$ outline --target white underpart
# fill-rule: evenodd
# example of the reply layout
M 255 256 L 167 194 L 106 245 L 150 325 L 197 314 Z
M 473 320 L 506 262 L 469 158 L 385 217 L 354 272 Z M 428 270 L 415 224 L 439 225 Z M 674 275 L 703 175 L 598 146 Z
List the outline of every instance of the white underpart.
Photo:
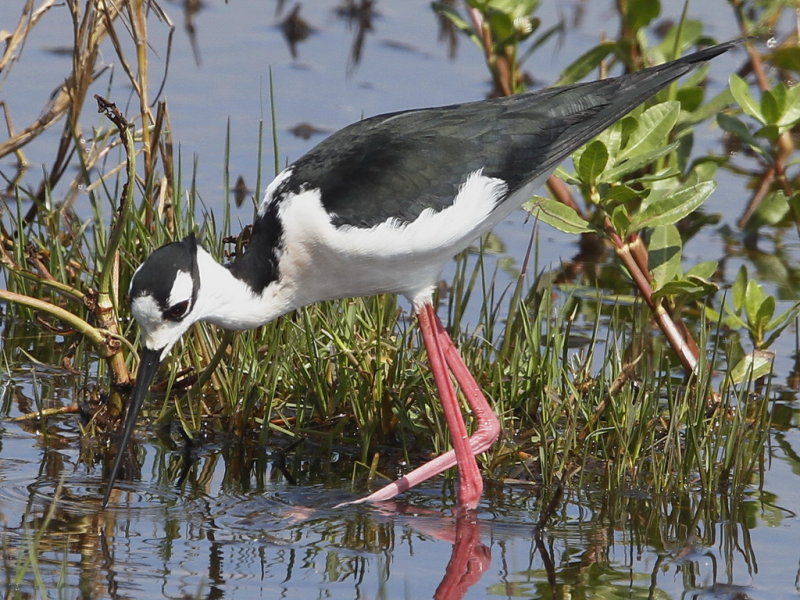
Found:
M 490 230 L 528 197 L 537 182 L 532 183 L 497 205 L 507 192 L 507 184 L 499 179 L 486 176 L 479 170 L 471 173 L 459 190 L 452 205 L 438 212 L 427 208 L 411 224 L 390 220 L 371 228 L 334 227 L 321 202 L 319 190 L 307 190 L 284 202 L 279 212 L 284 228 L 284 253 L 281 258 L 281 277 L 287 287 L 295 290 L 294 299 L 300 306 L 324 299 L 373 295 L 379 293 L 398 293 L 406 295 L 416 306 L 429 300 L 445 263 L 480 236 Z

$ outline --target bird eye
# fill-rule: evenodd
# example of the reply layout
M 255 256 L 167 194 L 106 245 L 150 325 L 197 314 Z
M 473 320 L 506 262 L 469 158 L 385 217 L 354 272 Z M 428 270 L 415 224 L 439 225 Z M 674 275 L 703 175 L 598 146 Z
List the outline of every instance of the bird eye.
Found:
M 175 321 L 181 320 L 185 315 L 187 311 L 189 306 L 189 300 L 184 300 L 170 307 L 166 310 L 163 313 L 164 318 L 168 320 Z

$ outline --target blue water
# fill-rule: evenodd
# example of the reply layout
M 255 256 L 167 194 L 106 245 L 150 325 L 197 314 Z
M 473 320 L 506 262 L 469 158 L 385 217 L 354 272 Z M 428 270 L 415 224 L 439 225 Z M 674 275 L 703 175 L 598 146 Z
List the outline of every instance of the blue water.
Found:
M 799 443 L 797 407 L 782 405 L 775 410 L 791 411 L 791 428 L 775 432 L 763 493 L 754 487 L 740 497 L 702 498 L 698 493 L 670 499 L 587 490 L 569 492 L 537 542 L 533 532 L 542 504 L 534 488 L 511 482 L 492 482 L 475 518 L 459 522 L 450 515 L 454 495 L 450 485 L 438 481 L 404 495 L 401 502 L 377 507 L 331 508 L 351 494 L 345 481 L 322 477 L 333 458 L 298 454 L 285 465 L 299 484 L 291 485 L 275 465 L 275 448 L 242 467 L 231 454 L 203 447 L 185 478 L 174 484 L 182 457 L 141 433 L 142 480 L 120 484 L 105 512 L 98 507 L 102 480 L 98 467 L 79 463 L 79 439 L 74 416 L 50 420 L 47 439 L 12 422 L 3 425 L 0 498 L 7 560 L 11 565 L 42 526 L 48 531 L 38 544 L 39 567 L 48 590 L 66 576 L 68 597 L 369 598 L 430 598 L 438 588 L 450 590 L 448 598 L 524 597 L 792 598 L 797 596 L 797 457 L 789 450 Z M 5 389 L 11 417 L 18 414 L 22 399 L 36 392 L 20 373 L 14 373 L 16 397 L 11 401 L 11 385 Z M 58 383 L 70 379 L 63 374 L 47 373 L 38 376 L 39 387 L 59 390 Z M 64 398 L 46 404 L 66 404 Z M 30 573 L 24 583 L 32 586 Z
M 14 590 L 14 573 L 26 572 L 21 588 L 26 596 L 36 587 L 33 571 L 19 568 L 36 532 L 47 531 L 36 545 L 44 590 L 59 598 L 426 598 L 436 594 L 449 598 L 798 598 L 799 588 L 798 402 L 789 378 L 795 329 L 789 328 L 777 346 L 774 422 L 763 488 L 753 485 L 742 498 L 686 496 L 665 499 L 582 490 L 569 493 L 537 543 L 533 529 L 543 505 L 535 490 L 515 482 L 492 482 L 475 520 L 457 522 L 450 514 L 454 499 L 451 481 L 436 481 L 404 496 L 398 505 L 332 510 L 332 505 L 350 496 L 347 473 L 337 471 L 336 457 L 293 454 L 286 467 L 299 483 L 292 485 L 275 465 L 275 448 L 255 452 L 243 465 L 217 447 L 203 448 L 177 488 L 182 456 L 141 433 L 142 479 L 120 485 L 107 511 L 99 510 L 100 466 L 81 462 L 78 416 L 53 417 L 45 429 L 7 421 L 0 424 L 0 506 L 7 570 L 0 575 L 3 587 Z M 451 59 L 426 1 L 381 2 L 359 64 L 350 58 L 355 28 L 335 15 L 333 0 L 304 3 L 302 13 L 315 30 L 293 58 L 279 31 L 276 2 L 251 1 L 208 2 L 194 20 L 201 63 L 197 65 L 177 5 L 165 5 L 177 25 L 164 95 L 187 174 L 196 159 L 199 195 L 218 215 L 229 196 L 223 182 L 224 142 L 228 123 L 231 131 L 231 181 L 241 173 L 250 186 L 256 185 L 259 120 L 270 121 L 270 76 L 274 85 L 281 165 L 296 158 L 322 138 L 298 139 L 288 131 L 302 122 L 330 132 L 364 116 L 393 110 L 483 98 L 491 88 L 478 49 L 460 37 L 455 57 Z M 0 92 L 18 127 L 37 118 L 48 95 L 68 70 L 69 57 L 51 51 L 69 44 L 69 24 L 64 7 L 54 7 L 25 47 L 18 65 L 0 81 Z M 572 24 L 580 7 L 586 10 L 583 20 L 541 48 L 526 67 L 540 83 L 555 81 L 561 68 L 597 41 L 603 30 L 613 36 L 618 28 L 612 3 L 545 3 L 539 14 L 548 23 L 563 15 Z M 22 341 L 3 337 L 3 352 L 25 368 L 0 369 L 4 415 L 13 417 L 34 409 L 36 397 L 47 406 L 69 406 L 84 382 L 63 370 L 38 366 L 19 353 Z M 742 262 L 750 264 L 775 252 L 768 243 L 761 257 L 742 252 L 727 258 L 721 232 L 709 230 L 686 247 L 689 261 L 726 256 L 729 281 Z M 723 178 L 707 210 L 722 212 L 722 223 L 733 226 L 743 201 L 741 181 Z M 694 3 L 710 32 L 722 41 L 739 35 L 726 2 Z M 553 266 L 575 253 L 574 237 L 544 228 L 540 229 L 540 267 Z M 518 264 L 532 227 L 519 213 L 496 230 L 513 265 Z M 24 148 L 33 165 L 23 181 L 34 183 L 52 160 L 56 130 Z M 167 27 L 152 19 L 149 33 L 159 56 L 150 64 L 153 74 L 165 69 Z M 731 55 L 713 63 L 711 87 L 719 90 L 741 58 Z M 110 47 L 104 57 L 116 69 L 111 98 L 123 107 L 130 97 Z M 12 28 L 20 3 L 0 2 L 0 29 Z M 789 236 L 780 249 L 797 263 L 797 238 Z M 82 117 L 85 128 L 106 124 L 89 109 Z M 101 78 L 91 91 L 107 94 L 108 78 Z M 250 221 L 248 205 L 233 214 L 245 224 Z M 773 290 L 787 302 L 794 290 Z M 268 141 L 264 165 L 274 163 Z M 677 19 L 681 6 L 663 8 Z M 62 579 L 67 582 L 61 595 L 53 591 Z M 0 167 L 7 174 L 11 162 L 4 159 Z

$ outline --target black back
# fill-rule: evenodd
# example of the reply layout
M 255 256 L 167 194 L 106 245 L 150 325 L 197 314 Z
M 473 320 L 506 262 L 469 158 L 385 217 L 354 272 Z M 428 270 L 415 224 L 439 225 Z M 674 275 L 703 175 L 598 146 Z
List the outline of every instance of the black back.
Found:
M 379 115 L 351 125 L 333 134 L 294 163 L 292 175 L 276 191 L 274 198 L 279 202 L 285 195 L 307 189 L 321 189 L 323 206 L 333 214 L 332 224 L 371 227 L 392 218 L 411 222 L 425 209 L 441 210 L 451 204 L 459 187 L 470 173 L 482 168 L 485 175 L 499 178 L 508 183 L 509 193 L 536 177 L 553 169 L 572 152 L 671 82 L 701 63 L 730 49 L 736 42 L 728 42 L 684 57 L 675 61 L 619 77 L 477 102 Z

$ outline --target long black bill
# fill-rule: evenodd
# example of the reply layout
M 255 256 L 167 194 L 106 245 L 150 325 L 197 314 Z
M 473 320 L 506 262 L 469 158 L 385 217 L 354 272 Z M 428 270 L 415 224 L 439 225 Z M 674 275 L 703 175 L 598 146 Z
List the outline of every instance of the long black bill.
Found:
M 138 374 L 132 393 L 126 406 L 123 428 L 117 444 L 117 451 L 104 494 L 102 504 L 105 509 L 127 449 L 141 406 L 160 363 L 161 350 L 151 350 L 147 348 L 143 348 L 140 354 L 140 361 Z

